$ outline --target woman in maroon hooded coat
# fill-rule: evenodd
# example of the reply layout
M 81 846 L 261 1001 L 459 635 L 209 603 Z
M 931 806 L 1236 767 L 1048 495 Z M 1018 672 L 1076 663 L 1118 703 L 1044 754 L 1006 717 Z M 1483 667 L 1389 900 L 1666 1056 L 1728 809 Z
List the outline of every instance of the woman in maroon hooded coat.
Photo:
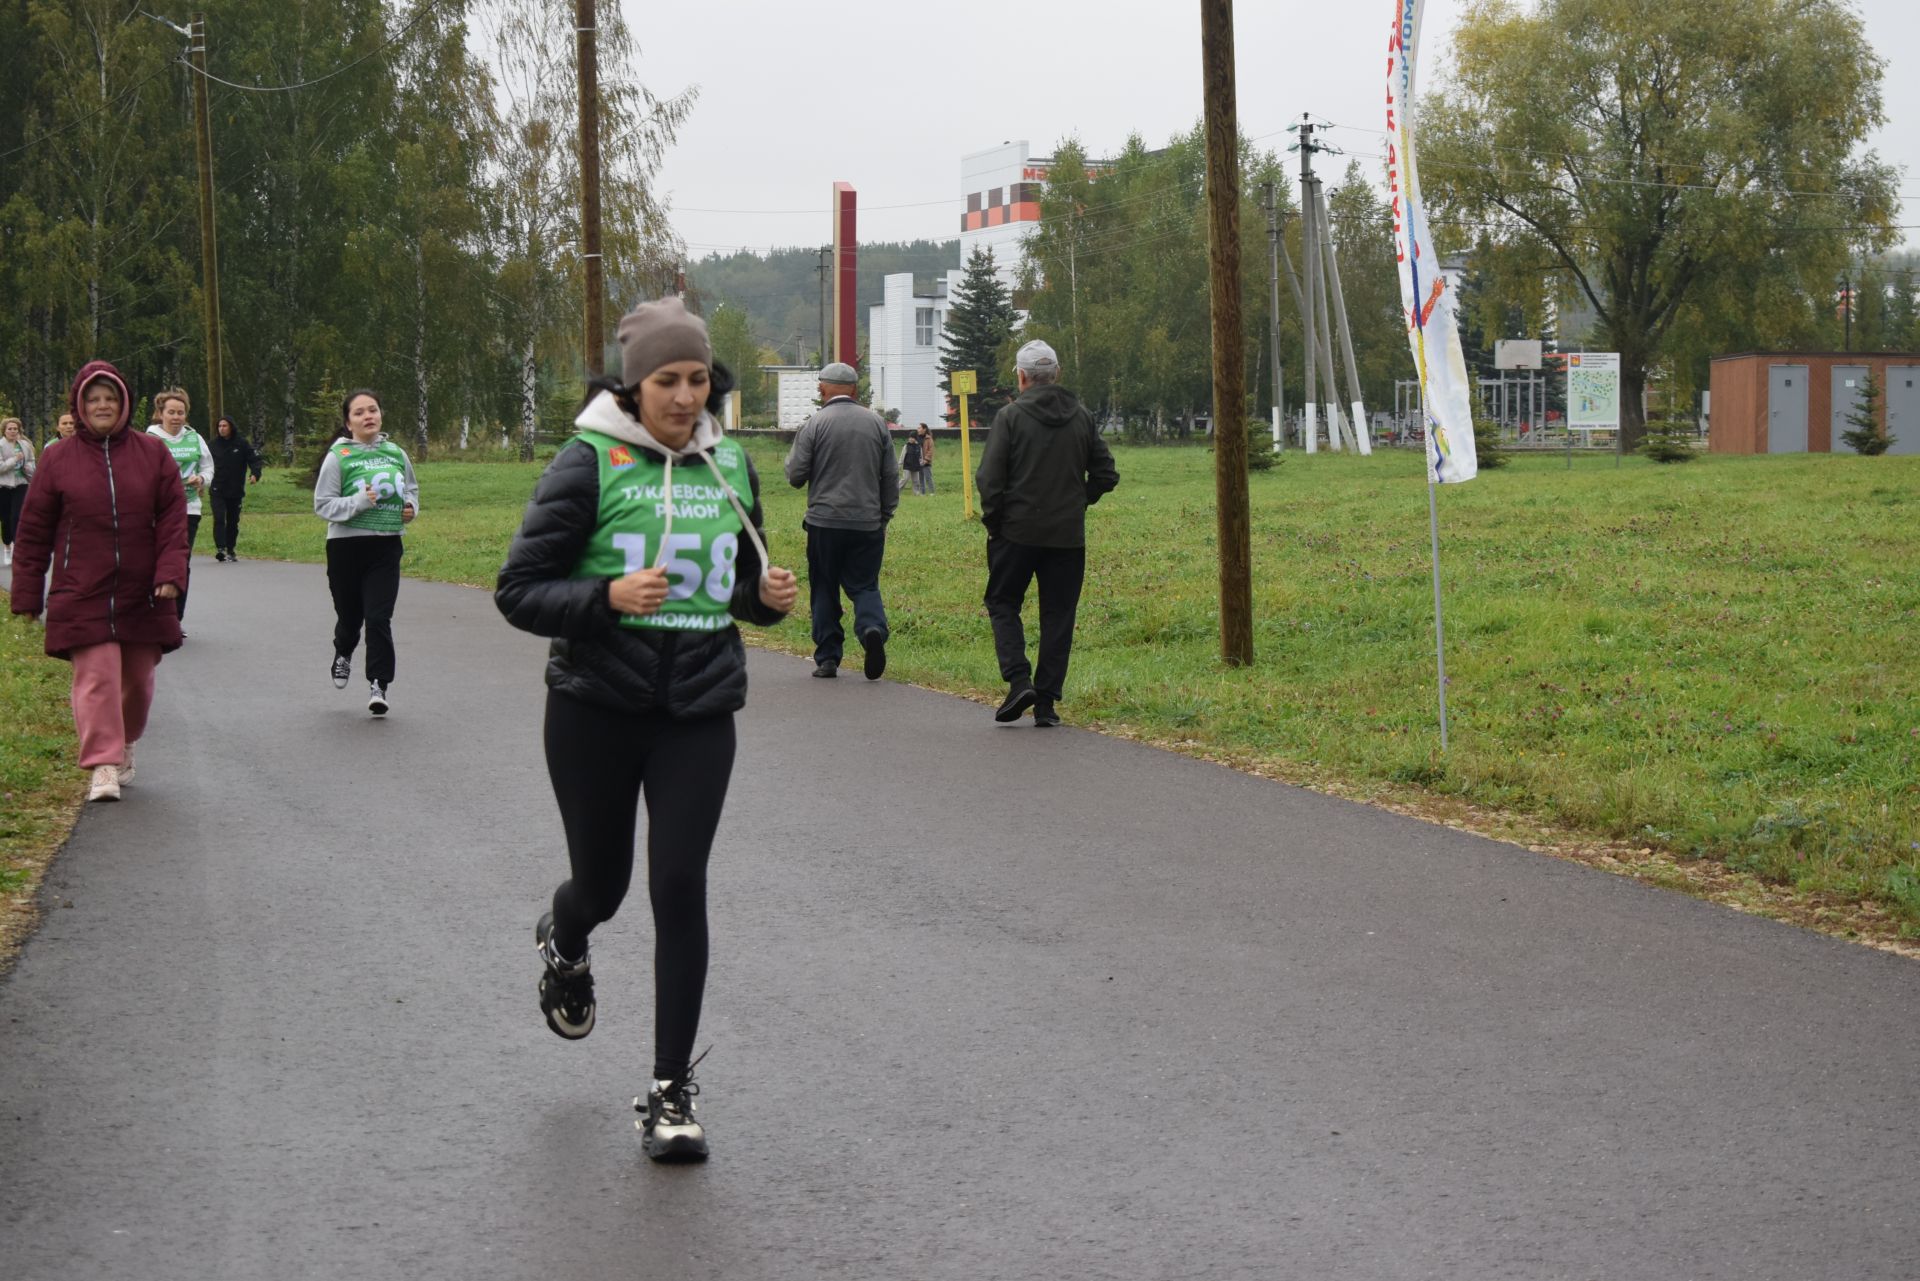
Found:
M 176 604 L 186 572 L 186 511 L 177 465 L 159 439 L 129 428 L 131 400 L 125 381 L 110 363 L 95 360 L 79 371 L 70 393 L 70 405 L 81 427 L 70 442 L 44 457 L 21 514 L 12 584 L 12 613 L 46 617 L 45 651 L 73 664 L 72 706 L 80 743 L 80 765 L 93 771 L 89 801 L 117 800 L 134 773 L 132 746 L 143 733 L 154 689 L 154 669 L 163 654 L 179 647 L 182 639 Z

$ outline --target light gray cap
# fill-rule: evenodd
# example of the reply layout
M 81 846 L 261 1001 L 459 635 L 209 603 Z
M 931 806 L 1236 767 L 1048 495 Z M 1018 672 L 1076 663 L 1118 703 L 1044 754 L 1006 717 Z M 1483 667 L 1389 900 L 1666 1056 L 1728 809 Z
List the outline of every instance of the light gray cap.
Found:
M 821 369 L 818 376 L 818 382 L 826 384 L 855 386 L 858 382 L 858 375 L 853 367 L 843 362 L 833 362 Z
M 1018 351 L 1016 358 L 1016 369 L 1030 373 L 1036 372 L 1057 371 L 1060 366 L 1055 350 L 1046 341 L 1034 340 L 1026 343 Z

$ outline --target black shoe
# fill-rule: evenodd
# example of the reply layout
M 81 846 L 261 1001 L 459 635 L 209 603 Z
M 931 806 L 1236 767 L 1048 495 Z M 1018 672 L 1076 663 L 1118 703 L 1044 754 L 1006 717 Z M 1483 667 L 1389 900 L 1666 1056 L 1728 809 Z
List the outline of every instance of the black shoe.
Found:
M 583 955 L 577 962 L 563 959 L 552 943 L 553 914 L 549 911 L 542 915 L 536 925 L 536 946 L 545 968 L 539 983 L 540 1005 L 549 1027 L 559 1036 L 572 1040 L 584 1038 L 594 1029 L 597 1008 L 594 997 L 589 955 Z
M 239 559 L 236 551 L 229 549 L 226 554 L 228 563 L 236 563 Z
M 1061 720 L 1052 701 L 1045 699 L 1037 699 L 1034 704 L 1033 711 L 1033 717 L 1036 727 L 1054 727 L 1061 725 Z
M 224 550 L 217 550 L 216 555 L 216 562 L 225 562 L 227 558 Z
M 1003 723 L 1010 723 L 1019 719 L 1026 709 L 1034 705 L 1038 698 L 1037 691 L 1029 684 L 1022 683 L 1011 687 L 1007 696 L 994 715 L 995 721 Z
M 336 689 L 344 689 L 351 676 L 351 661 L 349 657 L 342 655 L 337 655 L 332 659 L 331 672 L 332 683 Z
M 648 1096 L 634 1098 L 634 1109 L 643 1116 L 634 1123 L 642 1134 L 645 1154 L 655 1162 L 699 1161 L 707 1159 L 708 1147 L 703 1126 L 695 1117 L 696 1106 L 693 1099 L 700 1092 L 690 1069 L 678 1080 L 654 1081 Z
M 822 660 L 817 663 L 811 675 L 817 678 L 832 679 L 837 677 L 838 662 L 834 660 Z
M 877 628 L 861 633 L 860 640 L 865 650 L 864 667 L 864 674 L 867 680 L 877 680 L 884 674 L 886 667 L 885 639 L 883 633 Z

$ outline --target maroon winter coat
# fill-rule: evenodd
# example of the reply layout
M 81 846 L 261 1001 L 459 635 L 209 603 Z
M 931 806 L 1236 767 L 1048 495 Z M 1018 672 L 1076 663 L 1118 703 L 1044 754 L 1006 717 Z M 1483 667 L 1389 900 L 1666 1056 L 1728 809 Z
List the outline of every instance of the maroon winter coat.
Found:
M 83 424 L 67 444 L 46 453 L 28 491 L 15 543 L 11 604 L 14 614 L 46 614 L 45 652 L 65 660 L 74 649 L 110 641 L 160 645 L 164 653 L 182 645 L 177 603 L 153 597 L 156 586 L 184 584 L 187 566 L 185 497 L 177 464 L 159 439 L 130 429 L 131 398 L 123 380 L 111 364 L 96 360 L 81 370 L 70 392 L 70 407 Z M 104 439 L 94 434 L 81 415 L 81 388 L 102 376 L 119 383 L 123 409 L 116 431 Z

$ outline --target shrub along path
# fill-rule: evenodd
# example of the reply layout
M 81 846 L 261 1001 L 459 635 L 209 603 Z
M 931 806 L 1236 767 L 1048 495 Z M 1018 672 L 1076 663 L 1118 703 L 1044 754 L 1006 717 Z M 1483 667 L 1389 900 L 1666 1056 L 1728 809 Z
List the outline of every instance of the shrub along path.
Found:
M 381 723 L 326 679 L 328 599 L 317 567 L 201 561 L 191 643 L 161 668 L 155 719 L 126 802 L 88 809 L 48 878 L 46 920 L 0 988 L 0 1275 L 18 1281 L 87 1276 L 166 1278 L 584 1276 L 769 1277 L 1912 1277 L 1920 1268 L 1910 1198 L 1920 1140 L 1920 995 L 1909 962 L 1452 831 L 1085 731 L 995 727 L 979 705 L 890 681 L 813 681 L 803 660 L 756 651 L 737 771 L 713 866 L 715 960 L 703 1038 L 716 1044 L 702 1071 L 715 1159 L 699 1170 L 649 1167 L 625 1112 L 649 1054 L 650 928 L 637 902 L 595 939 L 602 1021 L 586 1043 L 561 1043 L 538 1018 L 530 925 L 564 860 L 539 748 L 541 642 L 506 629 L 483 593 L 414 581 L 402 588 L 395 712 Z

